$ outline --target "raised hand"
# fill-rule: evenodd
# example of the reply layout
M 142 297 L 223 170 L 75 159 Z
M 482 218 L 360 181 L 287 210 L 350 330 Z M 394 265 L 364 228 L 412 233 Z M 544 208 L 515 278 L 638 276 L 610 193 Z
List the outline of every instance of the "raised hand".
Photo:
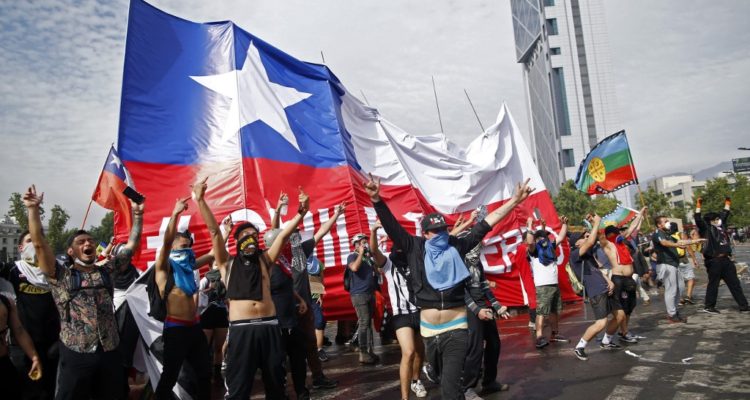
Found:
M 335 211 L 335 216 L 337 217 L 342 214 L 343 214 L 346 208 L 347 204 L 347 202 L 345 201 L 336 206 Z
M 596 224 L 600 223 L 602 219 L 601 218 L 599 215 L 595 214 L 594 215 L 592 218 L 593 223 Z
M 373 225 L 372 224 L 371 231 L 374 232 L 378 230 L 378 229 L 382 228 L 382 225 L 379 219 L 378 220 L 377 219 Z
M 222 225 L 224 226 L 225 230 L 226 233 L 230 232 L 233 226 L 233 221 L 231 215 L 232 214 L 228 215 L 222 220 Z
M 188 197 L 180 199 L 179 197 L 176 201 L 173 211 L 172 215 L 178 215 L 187 210 L 188 208 L 188 202 L 189 198 Z
M 298 199 L 299 201 L 299 213 L 303 215 L 309 210 L 309 197 L 303 190 L 301 186 L 298 187 L 299 193 Z
M 475 209 L 475 210 L 472 211 L 469 218 L 470 221 L 475 221 L 477 218 L 479 214 L 479 211 Z
M 276 210 L 280 210 L 283 205 L 288 204 L 288 200 L 289 198 L 288 196 L 284 191 L 280 192 L 279 198 L 277 202 Z
M 567 224 L 569 220 L 567 216 L 561 216 L 560 220 L 561 222 L 561 224 Z
M 530 177 L 522 184 L 518 183 L 516 190 L 513 195 L 512 200 L 517 203 L 519 203 L 526 199 L 535 189 L 530 187 L 529 188 Z
M 379 193 L 380 187 L 380 178 L 374 178 L 370 172 L 369 175 L 369 180 L 363 184 L 366 192 L 372 201 L 379 201 L 380 199 Z
M 28 188 L 27 192 L 23 194 L 22 200 L 25 207 L 30 208 L 38 207 L 42 204 L 43 200 L 44 193 L 38 195 L 34 184 Z
M 143 215 L 144 211 L 144 203 L 138 204 L 131 200 L 130 200 L 132 211 L 134 215 Z
M 457 226 L 460 226 L 464 221 L 463 214 L 460 214 L 456 220 L 455 224 L 453 225 Z
M 193 193 L 192 191 L 192 196 L 195 201 L 198 202 L 202 201 L 206 190 L 208 185 L 207 186 L 208 175 L 203 180 L 195 183 L 192 187 Z

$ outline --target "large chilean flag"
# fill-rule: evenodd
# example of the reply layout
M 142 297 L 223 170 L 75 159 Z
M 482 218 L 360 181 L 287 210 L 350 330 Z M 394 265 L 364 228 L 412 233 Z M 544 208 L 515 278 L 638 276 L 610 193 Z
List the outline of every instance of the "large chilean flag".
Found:
M 234 220 L 248 220 L 266 228 L 280 190 L 292 193 L 301 185 L 311 196 L 311 211 L 302 223 L 308 235 L 333 215 L 333 206 L 345 200 L 351 205 L 316 250 L 319 258 L 330 268 L 326 276 L 326 314 L 331 319 L 352 317 L 354 313 L 340 276 L 350 248 L 349 239 L 356 233 L 368 231 L 376 216 L 362 185 L 365 172 L 383 178 L 383 197 L 404 226 L 417 235 L 420 216 L 436 210 L 445 213 L 450 221 L 482 204 L 493 210 L 509 199 L 516 184 L 530 177 L 535 193 L 487 236 L 482 258 L 490 278 L 497 282 L 496 295 L 507 305 L 521 305 L 533 301 L 533 284 L 520 278 L 526 258 L 518 249 L 527 218 L 538 207 L 551 230 L 559 230 L 557 215 L 527 149 L 505 105 L 501 109 L 496 123 L 464 149 L 448 142 L 443 135 L 412 136 L 383 118 L 377 111 L 354 98 L 326 66 L 299 61 L 229 22 L 195 23 L 165 13 L 140 0 L 131 1 L 126 49 L 118 146 L 122 159 L 147 200 L 141 256 L 136 263 L 143 268 L 155 259 L 175 199 L 189 195 L 191 183 L 208 176 L 207 200 L 219 220 L 231 214 Z M 201 217 L 193 205 L 177 224 L 194 232 L 196 253 L 207 252 L 211 246 Z M 576 298 L 564 281 L 564 299 Z M 117 224 L 117 235 L 127 235 L 125 227 Z M 558 260 L 562 268 L 567 258 L 564 251 Z M 289 208 L 296 209 L 295 195 Z

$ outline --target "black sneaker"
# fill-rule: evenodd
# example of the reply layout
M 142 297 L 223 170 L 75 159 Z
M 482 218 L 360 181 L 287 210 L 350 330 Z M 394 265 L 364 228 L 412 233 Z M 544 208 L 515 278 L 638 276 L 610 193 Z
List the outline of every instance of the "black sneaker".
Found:
M 440 378 L 436 373 L 434 369 L 430 363 L 425 363 L 422 368 L 422 372 L 423 372 L 427 380 L 428 380 L 433 383 L 438 384 L 440 383 Z
M 686 297 L 683 299 L 685 303 L 692 305 L 694 305 L 695 304 L 692 298 L 693 297 Z
M 720 312 L 716 309 L 713 307 L 706 307 L 701 310 L 701 311 L 705 313 L 712 314 L 720 314 Z
M 561 335 L 557 334 L 556 334 L 550 338 L 550 342 L 569 343 L 570 341 L 570 340 Z
M 589 360 L 588 359 L 588 357 L 586 353 L 584 348 L 575 348 L 574 351 L 575 356 L 580 360 L 585 361 Z
M 618 344 L 611 342 L 607 344 L 602 343 L 600 344 L 600 348 L 606 350 L 619 350 L 623 348 Z
M 535 345 L 537 349 L 541 349 L 549 345 L 549 342 L 545 337 L 541 337 L 536 340 L 536 344 Z
M 318 357 L 321 362 L 324 362 L 329 361 L 329 357 L 324 349 L 322 349 L 322 348 L 318 350 Z
M 509 390 L 509 385 L 505 383 L 500 383 L 496 381 L 494 381 L 487 383 L 483 383 L 481 391 L 478 393 L 480 396 L 487 395 L 493 393 Z
M 638 339 L 634 336 L 629 333 L 629 332 L 625 335 L 621 334 L 623 333 L 618 332 L 618 336 L 620 341 L 628 343 L 638 343 Z
M 332 389 L 337 387 L 338 381 L 329 378 L 324 375 L 320 376 L 320 377 L 313 379 L 313 389 Z

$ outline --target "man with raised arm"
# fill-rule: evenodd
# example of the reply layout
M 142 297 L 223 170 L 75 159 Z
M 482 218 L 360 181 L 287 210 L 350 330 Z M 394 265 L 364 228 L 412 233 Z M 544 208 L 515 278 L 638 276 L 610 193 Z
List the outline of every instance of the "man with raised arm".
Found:
M 643 207 L 622 236 L 619 228 L 613 225 L 607 226 L 604 231 L 604 236 L 599 238 L 600 244 L 612 267 L 612 273 L 611 280 L 614 284 L 613 297 L 621 304 L 624 316 L 620 315 L 620 340 L 627 343 L 637 343 L 638 339 L 630 333 L 628 328 L 631 315 L 637 303 L 636 294 L 637 284 L 633 277 L 635 271 L 632 253 L 627 241 L 640 226 L 646 214 L 647 207 Z M 605 345 L 611 343 L 611 336 L 606 332 L 601 344 Z
M 574 353 L 577 358 L 584 361 L 588 359 L 585 349 L 588 343 L 600 332 L 606 328 L 605 334 L 611 339 L 619 325 L 617 315 L 622 315 L 622 305 L 612 295 L 615 286 L 608 276 L 599 266 L 595 258 L 595 248 L 601 217 L 596 215 L 587 217 L 592 226 L 589 232 L 571 234 L 570 241 L 571 250 L 570 257 L 570 263 L 576 275 L 584 285 L 585 293 L 593 310 L 595 322 L 588 327 L 574 349 Z M 620 346 L 610 341 L 606 344 L 602 344 L 601 348 L 608 350 L 620 349 Z M 608 322 L 607 318 L 610 313 L 615 317 Z
M 694 217 L 700 236 L 706 240 L 703 250 L 704 257 L 709 280 L 706 292 L 703 311 L 710 314 L 719 314 L 719 311 L 715 308 L 718 294 L 719 281 L 724 280 L 738 306 L 740 312 L 749 312 L 750 308 L 737 275 L 735 263 L 732 259 L 732 250 L 727 230 L 731 204 L 731 199 L 726 196 L 724 208 L 720 213 L 712 212 L 701 215 L 702 198 L 697 199 Z
M 78 230 L 68 240 L 66 253 L 68 258 L 66 265 L 59 265 L 55 259 L 52 248 L 43 236 L 39 209 L 44 194 L 38 195 L 33 184 L 22 197 L 28 212 L 29 230 L 38 260 L 38 266 L 46 276 L 61 319 L 60 338 L 61 342 L 56 399 L 102 398 L 120 399 L 125 397 L 127 385 L 123 378 L 121 355 L 118 351 L 119 338 L 118 329 L 114 314 L 112 272 L 126 269 L 134 252 L 140 241 L 142 226 L 143 205 L 132 203 L 133 223 L 127 244 L 117 255 L 101 266 L 96 265 L 96 248 L 98 244 L 86 230 Z
M 380 181 L 371 176 L 364 185 L 384 229 L 394 243 L 404 250 L 412 277 L 411 284 L 417 306 L 421 308 L 420 317 L 420 331 L 426 342 L 428 358 L 438 361 L 437 369 L 441 374 L 441 399 L 464 399 L 461 381 L 463 364 L 467 349 L 467 320 L 465 299 L 466 281 L 470 273 L 463 261 L 466 254 L 477 245 L 490 230 L 514 208 L 529 196 L 533 189 L 528 186 L 528 181 L 518 185 L 511 199 L 474 226 L 464 238 L 449 236 L 444 216 L 438 213 L 427 214 L 421 221 L 423 237 L 412 236 L 402 227 L 379 195 Z
M 537 306 L 536 311 L 536 338 L 535 347 L 541 349 L 547 346 L 551 342 L 568 342 L 568 339 L 559 334 L 559 316 L 562 311 L 562 301 L 558 283 L 558 270 L 556 249 L 560 243 L 567 236 L 567 217 L 561 216 L 561 222 L 562 226 L 558 238 L 550 240 L 546 225 L 542 218 L 542 228 L 536 231 L 531 235 L 526 235 L 527 253 L 527 258 L 532 269 L 532 273 L 535 286 Z M 548 318 L 551 331 L 549 342 L 544 335 L 544 323 Z M 527 232 L 533 232 L 532 227 L 533 220 L 530 216 L 527 221 Z
M 227 288 L 226 297 L 229 303 L 229 318 L 230 324 L 227 340 L 225 385 L 227 389 L 226 399 L 248 399 L 252 388 L 255 373 L 260 367 L 267 399 L 286 399 L 285 384 L 284 353 L 274 304 L 271 296 L 269 271 L 275 264 L 286 241 L 302 220 L 309 208 L 309 198 L 300 187 L 298 212 L 278 235 L 272 246 L 264 252 L 259 249 L 258 228 L 250 222 L 239 223 L 235 228 L 234 235 L 237 248 L 237 255 L 231 258 L 225 247 L 223 238 L 217 222 L 203 196 L 207 186 L 204 181 L 201 185 L 201 195 L 195 198 L 210 235 L 216 264 Z
M 313 389 L 331 389 L 337 386 L 338 382 L 325 376 L 320 359 L 318 357 L 317 343 L 313 312 L 313 302 L 308 272 L 306 267 L 308 258 L 313 254 L 317 244 L 333 227 L 338 219 L 344 212 L 346 208 L 345 202 L 335 207 L 333 216 L 326 221 L 321 226 L 314 234 L 312 238 L 302 241 L 300 233 L 296 231 L 291 234 L 287 247 L 293 247 L 292 252 L 294 256 L 292 272 L 294 290 L 306 303 L 305 311 L 298 316 L 299 327 L 304 335 L 306 359 L 312 375 Z M 288 194 L 281 192 L 272 221 L 272 228 L 277 229 L 280 225 L 280 217 L 288 203 Z
M 189 363 L 196 374 L 197 399 L 210 399 L 210 382 L 211 372 L 209 350 L 207 340 L 201 329 L 194 294 L 198 291 L 194 276 L 194 270 L 199 264 L 192 249 L 193 240 L 188 231 L 177 233 L 177 219 L 188 207 L 187 198 L 177 200 L 164 235 L 164 242 L 154 265 L 154 278 L 159 289 L 159 295 L 166 300 L 167 315 L 164 321 L 163 335 L 164 345 L 164 353 L 163 370 L 155 392 L 156 399 L 172 399 L 172 391 L 184 361 Z M 205 184 L 205 180 L 193 186 L 195 198 L 202 198 Z

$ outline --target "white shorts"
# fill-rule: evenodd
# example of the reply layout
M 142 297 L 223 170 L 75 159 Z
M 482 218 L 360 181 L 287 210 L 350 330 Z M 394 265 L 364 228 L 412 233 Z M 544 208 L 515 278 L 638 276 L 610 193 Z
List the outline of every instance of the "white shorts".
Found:
M 678 270 L 680 275 L 683 280 L 686 280 L 695 279 L 695 274 L 693 265 L 689 263 L 682 263 L 678 266 Z

